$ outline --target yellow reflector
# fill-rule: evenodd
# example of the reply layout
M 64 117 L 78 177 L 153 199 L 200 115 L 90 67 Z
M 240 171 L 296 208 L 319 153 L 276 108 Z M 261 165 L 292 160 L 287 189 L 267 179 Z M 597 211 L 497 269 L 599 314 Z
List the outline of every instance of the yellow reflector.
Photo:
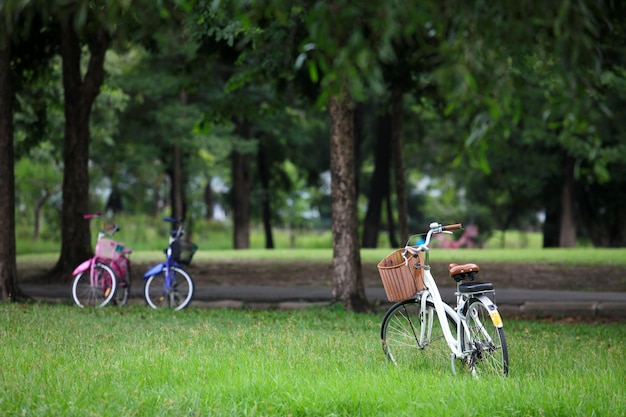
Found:
M 490 316 L 493 323 L 496 327 L 501 328 L 503 325 L 501 317 L 498 311 L 497 310 L 493 310 L 495 311 L 490 312 Z

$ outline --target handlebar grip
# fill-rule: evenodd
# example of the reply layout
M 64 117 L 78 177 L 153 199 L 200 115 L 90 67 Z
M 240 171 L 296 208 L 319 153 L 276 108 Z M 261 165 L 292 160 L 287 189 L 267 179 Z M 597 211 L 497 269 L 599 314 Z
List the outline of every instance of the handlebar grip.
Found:
M 458 224 L 447 225 L 442 227 L 443 230 L 458 230 L 462 229 L 462 224 L 460 223 L 456 223 Z
M 101 213 L 99 212 L 92 214 L 84 214 L 83 217 L 85 219 L 89 219 L 96 218 L 101 216 Z

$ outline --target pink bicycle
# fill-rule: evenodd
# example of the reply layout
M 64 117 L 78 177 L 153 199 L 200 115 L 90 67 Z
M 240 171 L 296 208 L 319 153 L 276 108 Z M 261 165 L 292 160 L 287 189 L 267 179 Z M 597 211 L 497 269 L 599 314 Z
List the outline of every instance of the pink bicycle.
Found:
M 127 256 L 133 251 L 122 243 L 110 239 L 120 228 L 115 224 L 106 227 L 102 220 L 95 250 L 95 256 L 83 262 L 73 271 L 72 296 L 74 302 L 81 308 L 85 306 L 102 307 L 112 302 L 118 305 L 125 305 L 129 299 L 131 281 L 130 268 L 130 260 Z M 101 218 L 100 213 L 83 215 L 85 219 Z

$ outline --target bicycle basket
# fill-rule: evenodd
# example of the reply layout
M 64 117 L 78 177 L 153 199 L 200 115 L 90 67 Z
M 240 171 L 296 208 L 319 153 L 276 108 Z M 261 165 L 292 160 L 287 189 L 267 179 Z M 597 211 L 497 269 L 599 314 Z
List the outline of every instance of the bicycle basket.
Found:
M 171 244 L 172 250 L 172 257 L 175 262 L 186 265 L 190 264 L 193 256 L 198 249 L 197 245 L 196 245 L 191 242 L 183 240 L 176 240 Z
M 95 255 L 99 258 L 105 259 L 116 260 L 122 255 L 124 248 L 124 244 L 110 239 L 99 239 L 96 245 L 95 251 Z
M 416 265 L 423 265 L 423 253 L 418 251 L 418 257 L 409 257 L 408 267 L 402 255 L 403 249 L 397 249 L 381 261 L 377 265 L 386 294 L 389 301 L 394 302 L 409 299 L 424 288 L 423 277 L 423 268 L 415 268 Z

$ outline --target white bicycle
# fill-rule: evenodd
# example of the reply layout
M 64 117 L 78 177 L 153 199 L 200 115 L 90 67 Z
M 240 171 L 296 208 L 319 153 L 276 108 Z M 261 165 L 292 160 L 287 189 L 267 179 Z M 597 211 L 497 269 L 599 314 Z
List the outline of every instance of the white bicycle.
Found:
M 462 228 L 461 224 L 445 225 L 431 223 L 423 243 L 413 247 L 409 244 L 417 235 L 410 238 L 404 249 L 398 249 L 394 262 L 392 254 L 378 265 L 390 301 L 398 301 L 387 311 L 382 323 L 381 338 L 384 352 L 393 363 L 399 366 L 431 367 L 442 368 L 451 364 L 453 372 L 457 373 L 457 364 L 461 364 L 462 369 L 474 375 L 507 375 L 509 368 L 508 348 L 501 318 L 495 303 L 495 293 L 492 283 L 474 282 L 480 267 L 475 264 L 449 264 L 450 277 L 456 281 L 456 306 L 452 307 L 443 301 L 431 271 L 429 257 L 431 236 L 441 233 L 451 233 Z M 394 293 L 392 283 L 407 287 L 407 276 L 414 284 L 413 289 L 410 284 L 408 291 L 418 290 L 412 295 L 401 295 L 402 291 Z M 395 276 L 395 283 L 385 282 L 391 276 Z M 389 266 L 389 262 L 398 264 L 401 259 L 402 265 Z

